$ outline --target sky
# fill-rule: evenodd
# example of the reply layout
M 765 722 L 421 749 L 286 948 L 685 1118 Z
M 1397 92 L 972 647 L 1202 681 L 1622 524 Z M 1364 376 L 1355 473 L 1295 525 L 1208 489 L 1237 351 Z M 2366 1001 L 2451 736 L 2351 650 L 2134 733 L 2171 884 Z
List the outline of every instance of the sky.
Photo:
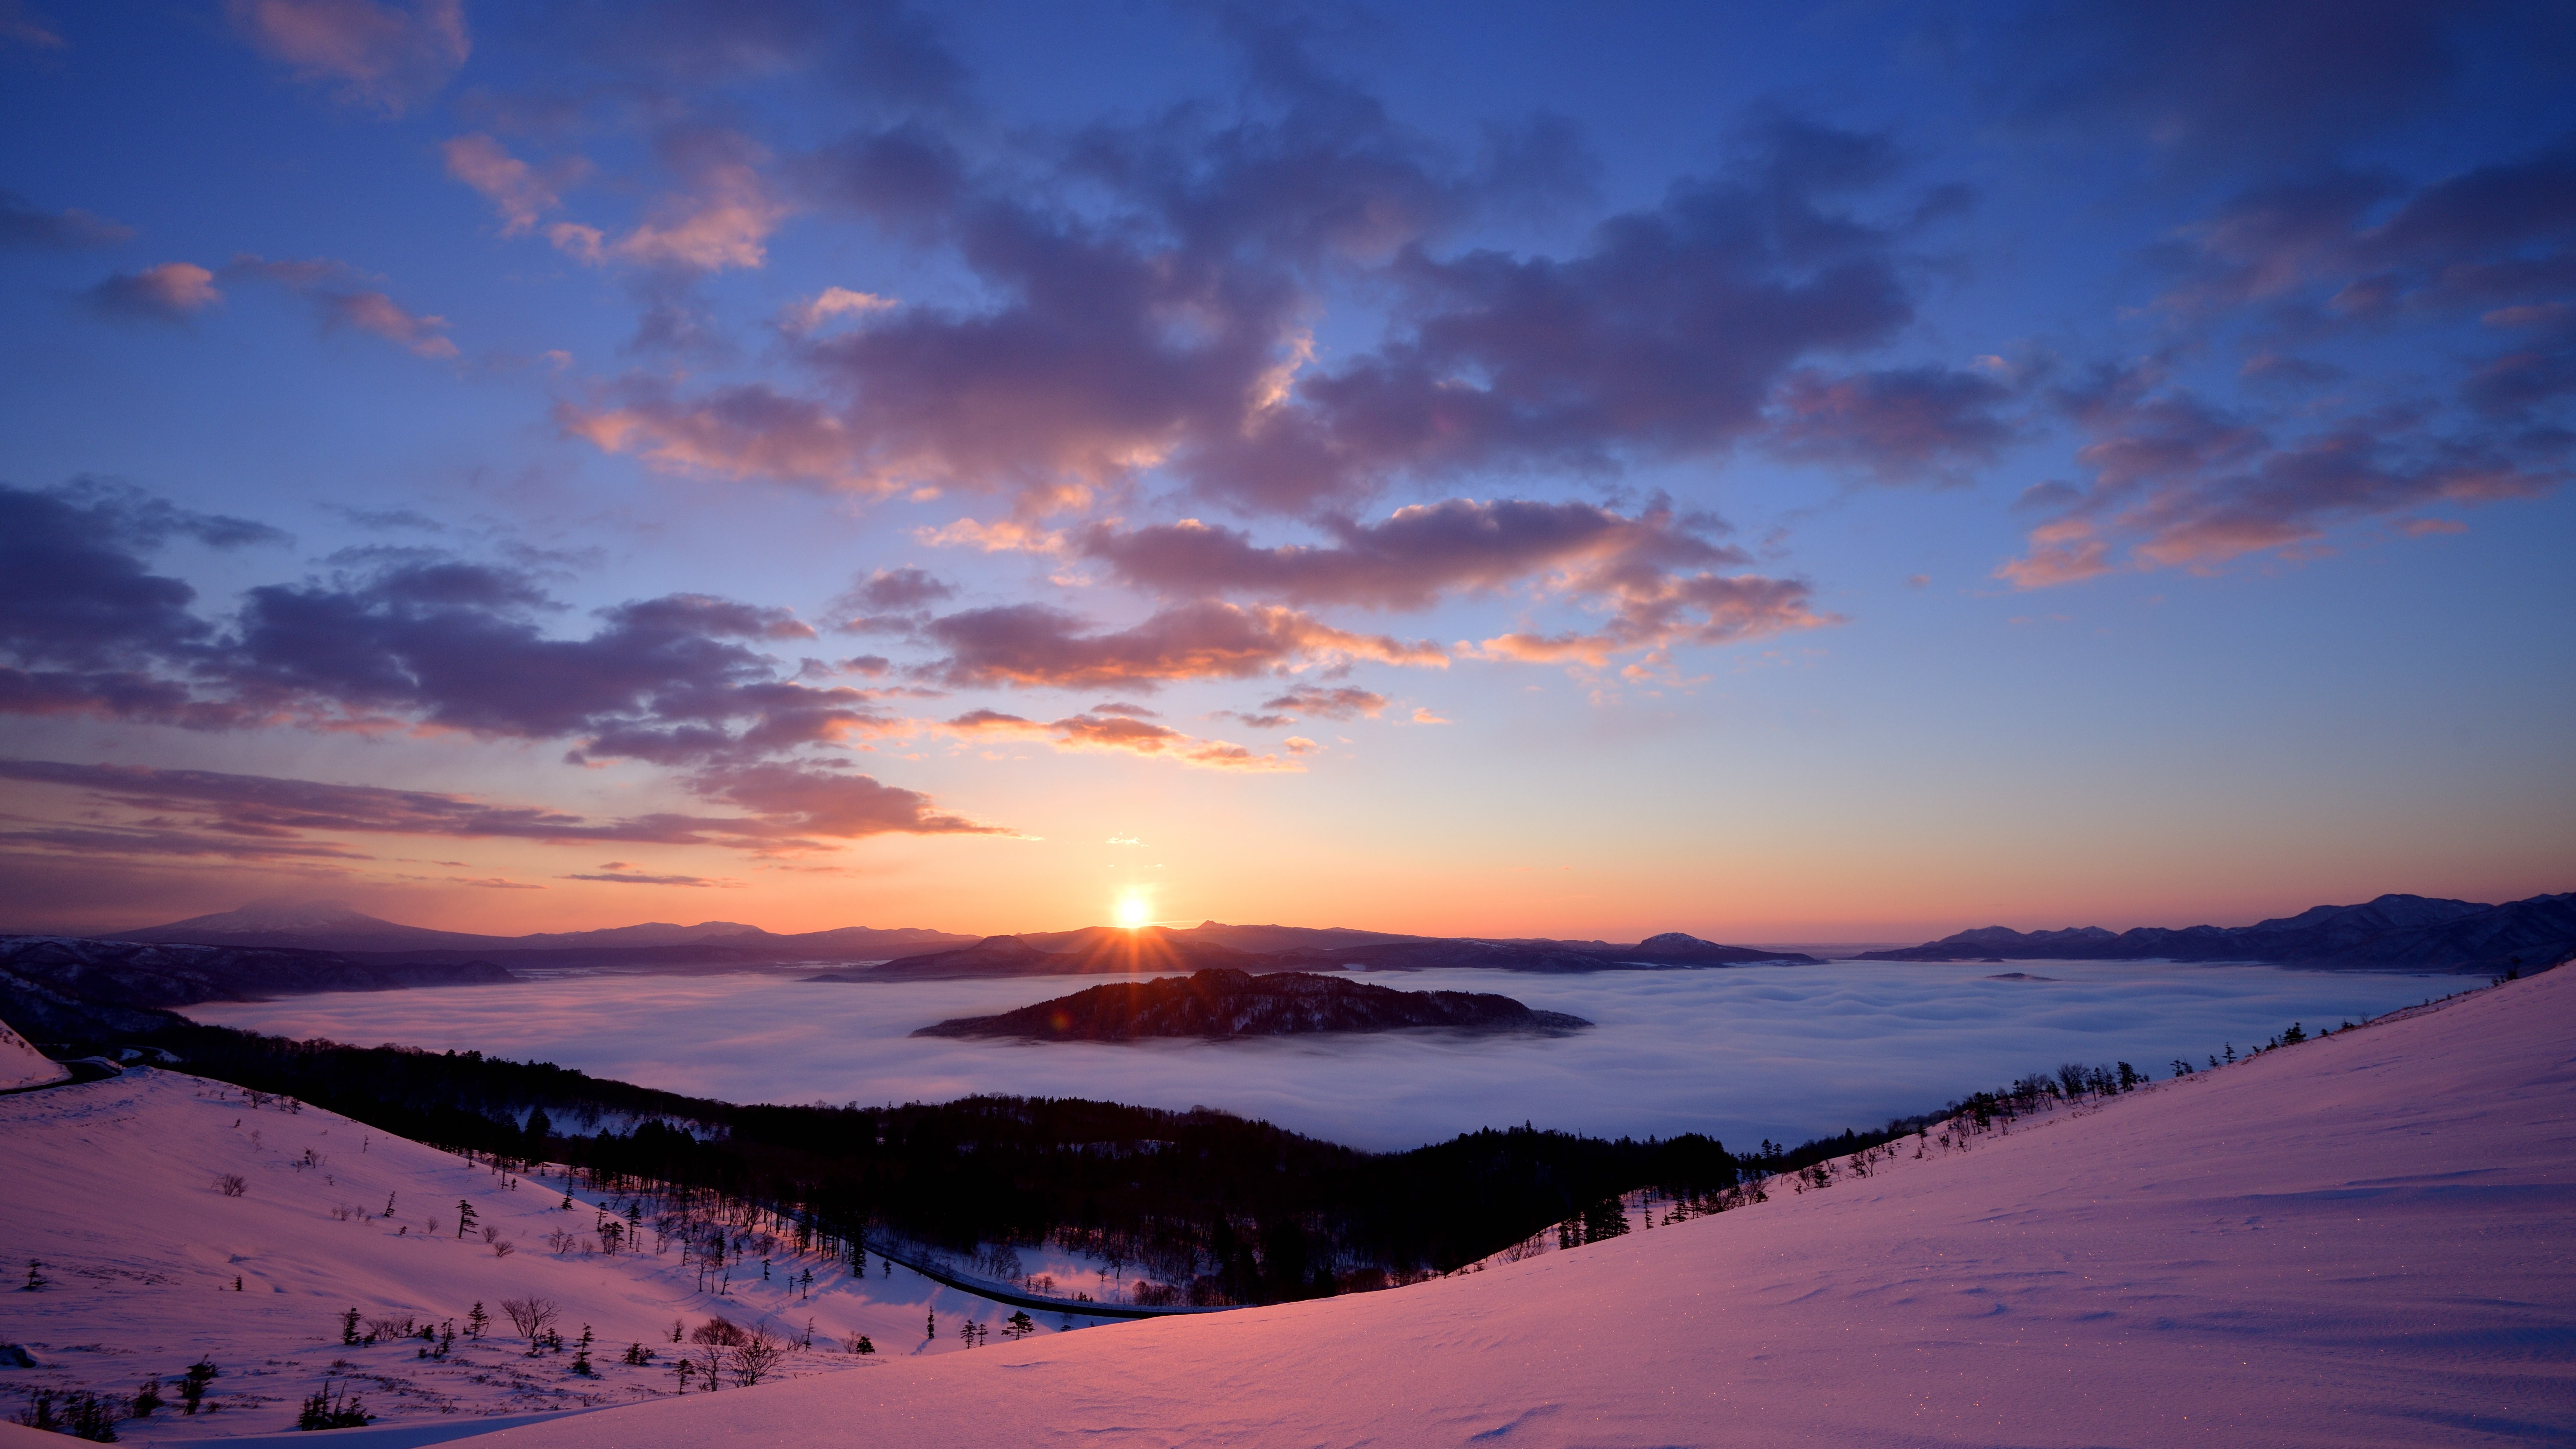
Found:
M 2521 4 L 1333 5 L 267 0 L 0 4 L 0 926 L 112 931 L 276 897 L 331 897 L 403 922 L 502 933 L 668 920 L 1009 932 L 1138 917 L 1607 939 L 1916 940 L 1975 925 L 2236 924 L 2393 891 L 2500 901 L 2576 884 L 2571 452 L 2576 360 L 2576 19 Z

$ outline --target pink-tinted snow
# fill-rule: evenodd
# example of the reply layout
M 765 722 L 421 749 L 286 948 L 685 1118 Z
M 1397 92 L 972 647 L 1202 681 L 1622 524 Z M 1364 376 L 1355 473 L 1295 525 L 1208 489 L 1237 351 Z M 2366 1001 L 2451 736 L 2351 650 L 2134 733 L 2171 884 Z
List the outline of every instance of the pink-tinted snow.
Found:
M 2576 973 L 2568 969 L 2049 1119 L 1812 1193 L 1407 1289 L 1193 1319 L 1121 1325 L 736 1393 L 623 1408 L 503 1432 L 492 1449 L 693 1449 L 707 1445 L 1415 1445 L 2393 1445 L 2568 1442 L 2576 1423 Z
M 5 1023 L 0 1023 L 0 1091 L 55 1082 L 67 1074 L 66 1069 L 45 1057 Z

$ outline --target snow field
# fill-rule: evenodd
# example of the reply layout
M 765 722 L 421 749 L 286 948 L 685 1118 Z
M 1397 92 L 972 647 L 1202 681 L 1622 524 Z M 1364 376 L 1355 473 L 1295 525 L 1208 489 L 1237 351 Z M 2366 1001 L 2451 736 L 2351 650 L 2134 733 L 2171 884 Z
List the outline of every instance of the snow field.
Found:
M 881 1368 L 889 1358 L 959 1352 L 955 1329 L 970 1318 L 998 1329 L 1011 1310 L 873 1261 L 863 1284 L 828 1257 L 778 1255 L 764 1284 L 757 1255 L 737 1267 L 727 1294 L 699 1293 L 675 1243 L 656 1256 L 648 1221 L 643 1253 L 585 1253 L 599 1215 L 587 1199 L 565 1212 L 561 1183 L 504 1179 L 485 1167 L 312 1107 L 255 1106 L 240 1090 L 172 1072 L 133 1068 L 118 1079 L 0 1098 L 0 1288 L 16 1288 L 32 1258 L 50 1285 L 38 1292 L 0 1291 L 0 1341 L 26 1346 L 40 1367 L 0 1370 L 0 1418 L 16 1414 L 32 1387 L 132 1396 L 145 1379 L 161 1378 L 170 1408 L 118 1427 L 124 1441 L 149 1442 L 289 1431 L 302 1400 L 329 1379 L 355 1390 L 381 1422 L 572 1409 L 661 1397 L 673 1392 L 671 1325 L 719 1315 L 803 1340 L 810 1320 L 814 1348 L 786 1355 L 781 1377 Z M 459 1338 L 447 1360 L 422 1360 L 418 1338 L 352 1347 L 340 1343 L 341 1314 L 354 1306 L 365 1319 L 411 1316 L 433 1326 L 454 1321 Z M 503 1313 L 503 1298 L 552 1298 L 565 1351 L 531 1359 Z M 206 1414 L 179 1414 L 175 1381 L 203 1353 L 220 1367 Z M 597 1379 L 572 1375 L 572 1344 L 590 1325 Z M 465 1316 L 478 1300 L 493 1319 L 481 1343 L 465 1339 Z M 456 1203 L 474 1203 L 478 1230 L 458 1240 Z M 619 1362 L 630 1342 L 658 1350 L 647 1368 Z M 856 1332 L 871 1336 L 878 1354 L 860 1359 L 841 1347 Z M 516 1250 L 497 1257 L 479 1231 L 490 1226 Z M 560 1254 L 546 1240 L 559 1230 L 586 1241 Z M 810 1267 L 816 1273 L 809 1298 L 787 1281 Z M 241 1177 L 241 1195 L 226 1196 L 217 1179 Z M 936 1312 L 941 1336 L 925 1340 L 925 1314 Z
M 1037 1338 L 966 1355 L 554 1421 L 492 1435 L 492 1449 L 690 1449 L 709 1444 L 1152 1445 L 2380 1445 L 2569 1443 L 2576 1417 L 2576 969 L 2548 974 L 2077 1110 L 1766 1204 L 1388 1292 Z

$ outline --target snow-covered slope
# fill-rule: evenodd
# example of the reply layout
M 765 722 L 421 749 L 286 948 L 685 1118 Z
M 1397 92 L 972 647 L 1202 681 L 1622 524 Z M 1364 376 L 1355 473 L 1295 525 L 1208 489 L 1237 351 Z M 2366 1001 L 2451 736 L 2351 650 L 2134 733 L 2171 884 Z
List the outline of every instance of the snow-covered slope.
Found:
M 300 1401 L 329 1379 L 355 1391 L 389 1429 L 420 1421 L 623 1403 L 671 1393 L 674 1319 L 697 1325 L 714 1314 L 814 1343 L 779 1366 L 782 1378 L 849 1369 L 880 1372 L 889 1357 L 965 1351 L 952 1334 L 966 1320 L 998 1328 L 1009 1312 L 896 1267 L 853 1282 L 843 1263 L 777 1251 L 765 1282 L 757 1245 L 740 1261 L 725 1294 L 703 1293 L 675 1243 L 656 1253 L 648 1223 L 644 1252 L 600 1253 L 592 1202 L 565 1211 L 561 1185 L 502 1178 L 485 1167 L 308 1106 L 296 1111 L 189 1075 L 136 1068 L 113 1080 L 0 1097 L 0 1344 L 24 1345 L 39 1366 L 0 1369 L 0 1419 L 16 1414 L 36 1387 L 132 1396 L 143 1380 L 159 1378 L 172 1407 L 117 1427 L 126 1442 L 291 1430 Z M 344 1347 L 340 1315 L 354 1307 L 366 1319 L 413 1317 L 434 1328 L 453 1321 L 460 1337 L 446 1358 L 424 1359 L 418 1338 Z M 504 1317 L 504 1298 L 551 1298 L 566 1350 L 535 1358 Z M 176 1380 L 202 1353 L 220 1368 L 207 1415 L 178 1413 Z M 572 1345 L 588 1324 L 597 1378 L 574 1375 Z M 494 1321 L 479 1343 L 461 1336 L 477 1301 Z M 619 1362 L 630 1342 L 657 1350 L 649 1367 Z M 458 1201 L 475 1205 L 478 1229 L 459 1239 Z M 844 1346 L 864 1332 L 879 1352 L 861 1360 Z M 516 1249 L 499 1257 L 482 1237 L 487 1226 Z M 46 1287 L 18 1292 L 32 1258 Z M 547 1239 L 560 1231 L 581 1241 L 556 1252 Z M 922 1332 L 932 1312 L 942 1333 L 934 1343 Z M 223 1192 L 224 1176 L 242 1179 L 239 1196 Z
M 1408 1289 L 1192 1319 L 1124 1325 L 731 1394 L 613 1410 L 495 1434 L 491 1449 L 692 1449 L 705 1445 L 1393 1444 L 1606 1445 L 2391 1445 L 2568 1442 L 2576 1427 L 2576 970 L 2563 970 L 2154 1089 L 1803 1195 Z
M 68 1074 L 66 1068 L 44 1056 L 4 1022 L 0 1022 L 0 1091 L 40 1085 L 60 1080 Z

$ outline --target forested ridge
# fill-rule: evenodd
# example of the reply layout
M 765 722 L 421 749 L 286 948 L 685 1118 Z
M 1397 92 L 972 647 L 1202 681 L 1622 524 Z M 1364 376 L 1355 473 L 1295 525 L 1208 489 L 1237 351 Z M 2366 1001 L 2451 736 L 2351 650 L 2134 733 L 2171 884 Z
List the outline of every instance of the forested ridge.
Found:
M 1489 1129 L 1401 1153 L 1369 1153 L 1208 1108 L 1179 1112 L 1068 1098 L 978 1096 L 941 1104 L 739 1105 L 659 1091 L 544 1063 L 267 1036 L 169 1018 L 146 1037 L 123 1031 L 89 1045 L 145 1040 L 178 1056 L 181 1070 L 314 1104 L 405 1137 L 519 1164 L 560 1163 L 606 1184 L 665 1184 L 761 1203 L 822 1237 L 851 1241 L 886 1233 L 956 1253 L 1053 1240 L 1127 1262 L 1203 1302 L 1278 1302 L 1447 1270 L 1493 1253 L 1623 1193 L 1646 1187 L 1678 1199 L 1705 1199 L 1738 1181 L 1739 1162 L 1707 1136 L 1607 1140 L 1533 1128 Z

